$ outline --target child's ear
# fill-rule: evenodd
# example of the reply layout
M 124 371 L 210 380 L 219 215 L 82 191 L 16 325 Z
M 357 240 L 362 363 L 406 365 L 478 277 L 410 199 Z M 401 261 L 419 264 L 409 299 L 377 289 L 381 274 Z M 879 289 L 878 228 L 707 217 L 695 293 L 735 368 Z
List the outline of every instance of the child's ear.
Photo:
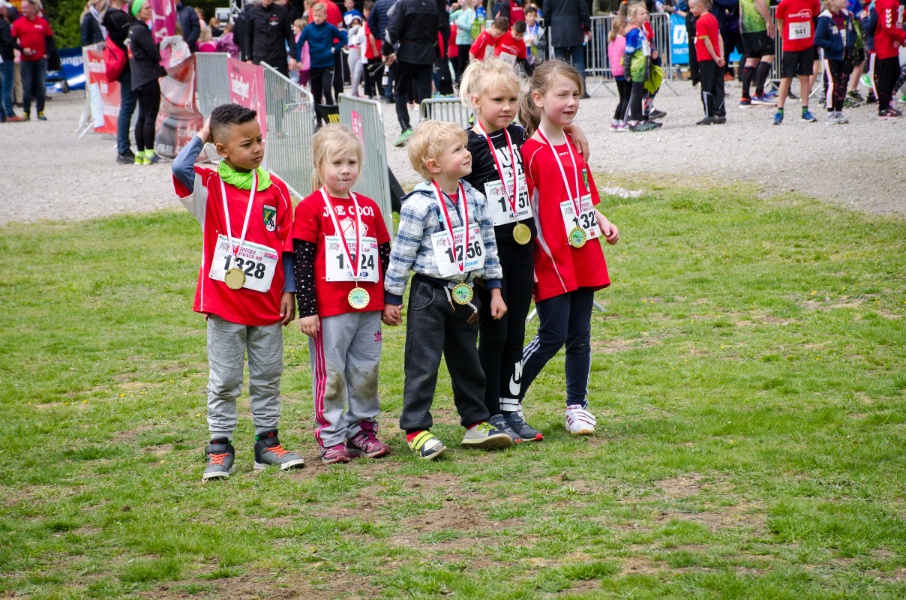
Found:
M 428 158 L 425 164 L 427 169 L 432 173 L 439 174 L 441 170 L 434 158 Z
M 474 110 L 479 108 L 479 103 L 480 97 L 475 95 L 471 95 L 470 98 L 470 102 Z
M 223 144 L 219 142 L 215 143 L 215 148 L 219 156 L 223 158 L 227 158 L 227 153 L 225 148 Z
M 543 95 L 536 91 L 532 91 L 531 96 L 532 100 L 536 107 L 543 108 Z

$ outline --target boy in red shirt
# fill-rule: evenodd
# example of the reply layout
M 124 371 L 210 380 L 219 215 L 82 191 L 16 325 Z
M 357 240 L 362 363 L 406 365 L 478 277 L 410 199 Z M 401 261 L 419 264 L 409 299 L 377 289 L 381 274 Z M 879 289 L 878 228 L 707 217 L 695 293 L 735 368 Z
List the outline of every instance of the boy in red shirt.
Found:
M 510 31 L 506 32 L 497 39 L 494 49 L 494 54 L 506 62 L 514 66 L 517 64 L 521 65 L 524 71 L 527 64 L 527 50 L 523 39 L 526 31 L 526 23 L 523 21 L 517 21 L 513 26 Z
M 697 17 L 696 24 L 695 51 L 700 73 L 702 102 L 706 117 L 696 124 L 701 125 L 722 124 L 726 122 L 726 114 L 724 100 L 724 74 L 726 63 L 724 56 L 724 49 L 723 40 L 719 33 L 719 27 L 716 17 L 708 11 L 710 2 L 706 0 L 689 0 L 690 11 Z
M 22 16 L 14 21 L 11 28 L 11 34 L 14 43 L 18 41 L 17 47 L 21 49 L 20 65 L 22 84 L 24 121 L 30 120 L 30 111 L 32 99 L 36 100 L 37 116 L 39 120 L 45 121 L 44 109 L 46 96 L 45 85 L 47 67 L 46 52 L 46 39 L 53 35 L 50 25 L 40 14 L 40 6 L 33 0 L 23 0 L 21 6 Z
M 902 21 L 899 3 L 895 0 L 876 0 L 875 7 L 877 15 L 877 24 L 874 37 L 874 46 L 876 57 L 874 75 L 878 104 L 878 118 L 890 118 L 901 117 L 902 113 L 895 108 L 892 103 L 895 84 L 900 74 L 899 53 L 899 47 L 906 44 L 906 32 L 902 28 Z
M 509 27 L 509 20 L 505 17 L 496 17 L 491 26 L 486 29 L 476 38 L 471 47 L 470 52 L 470 61 L 479 61 L 493 54 L 495 49 L 496 40 L 506 33 Z
M 172 164 L 175 189 L 184 205 L 203 227 L 203 253 L 193 310 L 206 315 L 209 359 L 208 418 L 211 441 L 204 451 L 208 462 L 202 480 L 229 478 L 235 454 L 231 439 L 237 423 L 236 401 L 242 389 L 244 358 L 248 353 L 250 402 L 255 428 L 255 470 L 274 465 L 284 470 L 304 467 L 303 457 L 283 449 L 277 437 L 281 406 L 280 383 L 283 367 L 283 329 L 295 316 L 292 242 L 291 237 L 293 208 L 287 184 L 260 167 L 265 151 L 255 111 L 233 104 L 216 107 L 200 132 L 182 150 Z M 214 169 L 193 165 L 206 142 L 213 142 L 223 161 Z
M 814 26 L 820 11 L 818 0 L 782 0 L 776 11 L 777 26 L 781 32 L 783 53 L 782 62 L 781 81 L 777 103 L 777 112 L 774 117 L 773 125 L 780 125 L 784 117 L 784 107 L 793 77 L 798 75 L 800 83 L 800 94 L 802 105 L 801 119 L 805 122 L 816 122 L 817 120 L 809 111 L 808 106 L 814 62 L 817 57 L 814 45 Z

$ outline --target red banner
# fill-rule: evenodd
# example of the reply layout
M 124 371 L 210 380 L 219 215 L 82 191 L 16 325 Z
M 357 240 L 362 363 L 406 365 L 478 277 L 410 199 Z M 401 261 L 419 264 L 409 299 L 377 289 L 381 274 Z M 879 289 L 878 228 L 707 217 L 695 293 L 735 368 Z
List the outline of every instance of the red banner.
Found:
M 229 57 L 228 66 L 230 89 L 230 98 L 232 102 L 257 111 L 257 117 L 263 135 L 266 139 L 267 126 L 264 76 L 263 67 L 256 65 L 249 64 Z
M 88 92 L 94 131 L 101 133 L 117 134 L 117 123 L 120 106 L 120 85 L 117 81 L 111 82 L 107 81 L 103 50 L 103 43 L 84 48 L 84 63 L 86 67 L 87 75 Z
M 168 69 L 168 75 L 160 80 L 161 92 L 161 103 L 156 126 L 155 151 L 159 155 L 172 158 L 185 146 L 203 125 L 203 118 L 196 105 L 195 99 L 196 69 L 194 56 Z

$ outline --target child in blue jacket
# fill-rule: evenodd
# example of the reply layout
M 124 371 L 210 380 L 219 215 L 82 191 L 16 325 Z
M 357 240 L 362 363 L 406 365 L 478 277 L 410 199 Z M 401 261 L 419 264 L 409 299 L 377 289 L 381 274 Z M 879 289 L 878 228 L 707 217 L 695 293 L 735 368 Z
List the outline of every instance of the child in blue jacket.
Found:
M 312 23 L 302 30 L 296 42 L 296 57 L 297 62 L 301 61 L 301 50 L 307 40 L 310 57 L 310 76 L 311 90 L 315 104 L 321 104 L 322 93 L 324 98 L 324 104 L 330 105 L 335 103 L 332 97 L 332 86 L 334 66 L 334 54 L 342 49 L 347 43 L 346 33 L 326 21 L 326 5 L 319 3 L 311 7 Z
M 815 33 L 815 45 L 824 49 L 824 73 L 828 116 L 827 121 L 828 125 L 849 123 L 842 113 L 849 77 L 852 70 L 856 33 L 852 15 L 846 8 L 847 0 L 825 0 L 823 12 L 819 15 Z

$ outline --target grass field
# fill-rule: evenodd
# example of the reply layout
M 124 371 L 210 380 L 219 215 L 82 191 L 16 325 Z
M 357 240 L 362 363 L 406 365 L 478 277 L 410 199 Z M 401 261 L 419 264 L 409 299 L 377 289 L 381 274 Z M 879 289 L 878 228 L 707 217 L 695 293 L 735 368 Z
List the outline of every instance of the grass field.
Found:
M 246 399 L 242 403 L 235 475 L 227 482 L 203 484 L 206 366 L 204 321 L 191 310 L 201 240 L 198 225 L 186 212 L 167 212 L 78 223 L 10 226 L 0 229 L 0 379 L 0 597 L 395 598 L 905 598 L 906 577 L 906 221 L 847 212 L 795 196 L 759 200 L 751 188 L 651 189 L 639 199 L 605 198 L 603 211 L 621 228 L 622 242 L 606 251 L 614 286 L 597 294 L 607 311 L 594 317 L 590 409 L 599 417 L 597 436 L 572 440 L 563 429 L 562 356 L 550 364 L 526 398 L 526 418 L 545 432 L 545 441 L 492 454 L 463 450 L 445 372 L 435 402 L 436 433 L 452 448 L 441 462 L 424 464 L 409 454 L 396 424 L 401 409 L 403 328 L 385 328 L 381 430 L 395 451 L 389 458 L 330 467 L 319 465 L 314 441 L 307 345 L 296 324 L 286 330 L 282 442 L 303 454 L 309 465 L 296 473 L 253 472 L 253 433 Z

